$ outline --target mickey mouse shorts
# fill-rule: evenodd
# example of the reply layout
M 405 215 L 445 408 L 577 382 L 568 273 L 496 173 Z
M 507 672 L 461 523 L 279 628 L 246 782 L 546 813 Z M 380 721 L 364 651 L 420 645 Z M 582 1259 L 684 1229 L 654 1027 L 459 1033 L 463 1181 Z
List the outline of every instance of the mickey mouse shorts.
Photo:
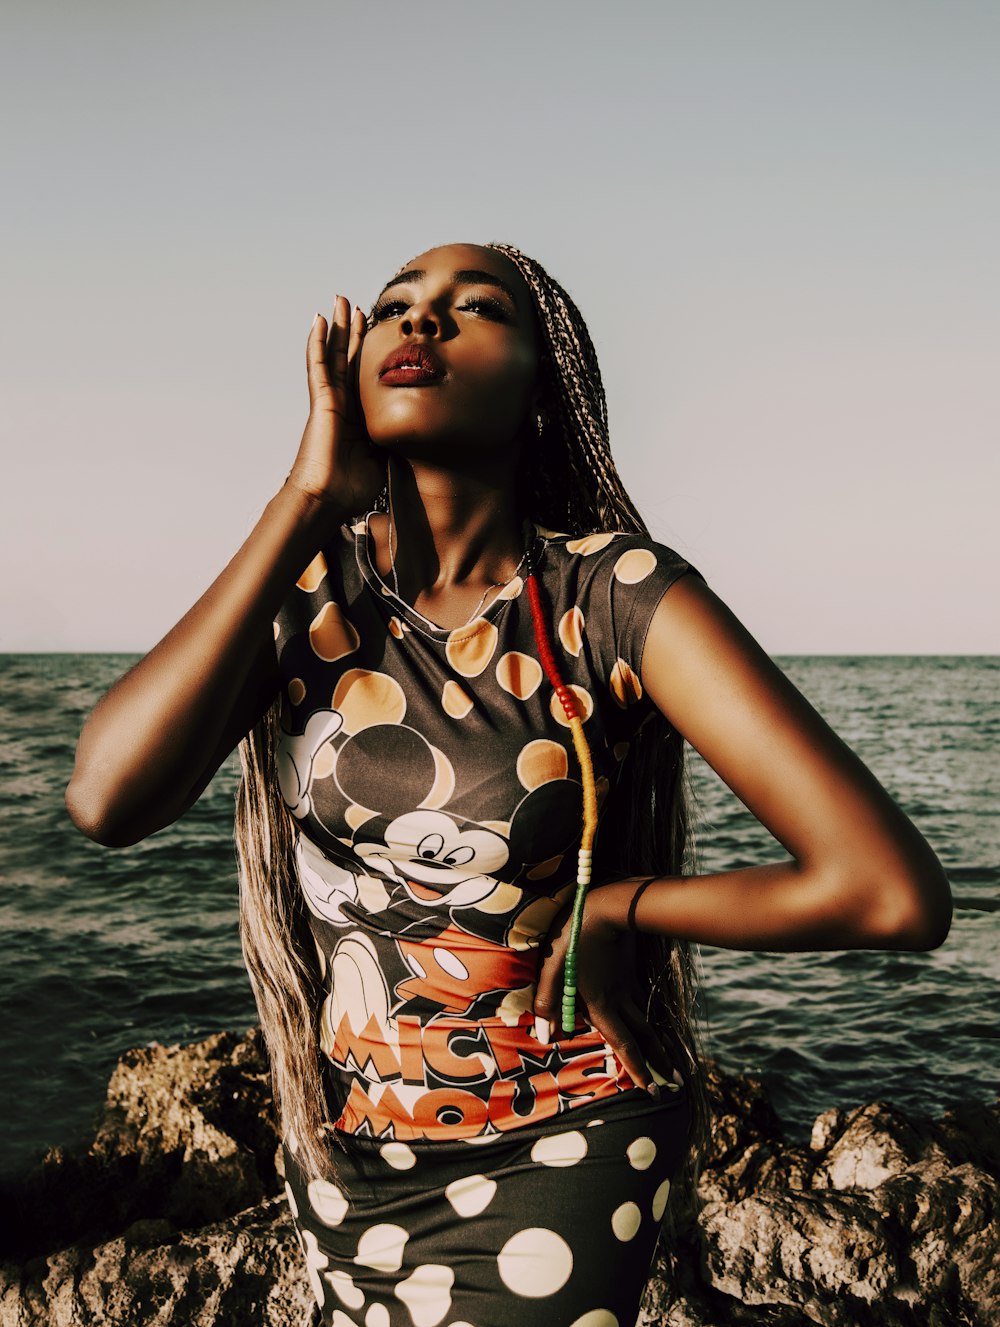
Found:
M 671 1184 L 688 1148 L 690 1125 L 689 1093 L 682 1087 L 657 1104 L 637 1088 L 611 1101 L 588 1103 L 535 1126 L 515 1129 L 485 1142 L 422 1141 L 411 1144 L 341 1135 L 346 1150 L 336 1147 L 337 1180 L 305 1183 L 291 1151 L 285 1144 L 286 1193 L 323 1324 L 348 1327 L 634 1327 Z

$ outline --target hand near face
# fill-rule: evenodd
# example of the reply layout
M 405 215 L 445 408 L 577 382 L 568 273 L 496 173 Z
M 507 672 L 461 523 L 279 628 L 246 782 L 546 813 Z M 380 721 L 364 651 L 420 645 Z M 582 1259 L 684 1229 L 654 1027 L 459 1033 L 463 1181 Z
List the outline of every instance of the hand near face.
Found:
M 319 502 L 330 504 L 345 515 L 367 511 L 385 483 L 385 464 L 371 444 L 358 404 L 354 367 L 366 331 L 366 319 L 357 307 L 352 317 L 350 303 L 344 296 L 336 297 L 331 324 L 317 313 L 307 343 L 307 367 L 310 413 L 293 467 L 286 482 Z

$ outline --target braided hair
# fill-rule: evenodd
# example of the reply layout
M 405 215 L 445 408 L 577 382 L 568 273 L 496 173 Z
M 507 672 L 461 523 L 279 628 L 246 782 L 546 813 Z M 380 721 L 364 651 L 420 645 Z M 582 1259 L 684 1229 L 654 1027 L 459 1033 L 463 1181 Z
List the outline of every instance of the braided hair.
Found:
M 279 791 L 276 767 L 281 697 L 239 745 L 242 775 L 237 794 L 235 836 L 240 879 L 241 940 L 270 1062 L 276 1112 L 282 1136 L 293 1141 L 298 1163 L 309 1178 L 335 1178 L 336 1168 L 327 1139 L 340 1142 L 330 1124 L 321 1078 L 317 1015 L 322 999 L 322 980 L 292 857 L 293 828 Z M 538 442 L 523 449 L 517 492 L 522 511 L 541 526 L 575 535 L 615 531 L 648 535 L 647 527 L 622 483 L 610 451 L 606 399 L 596 352 L 580 311 L 564 288 L 535 260 L 509 244 L 488 243 L 518 270 L 529 290 L 540 336 Z M 640 728 L 620 768 L 616 794 L 605 809 L 593 858 L 596 878 L 679 874 L 691 867 L 682 737 L 655 711 Z M 681 1187 L 692 1192 L 709 1119 L 695 1019 L 696 971 L 693 948 L 686 942 L 643 933 L 638 939 L 641 975 L 647 997 L 647 1018 L 675 1059 L 679 1056 L 689 1085 L 693 1119 L 692 1138 Z M 375 505 L 386 506 L 385 493 Z

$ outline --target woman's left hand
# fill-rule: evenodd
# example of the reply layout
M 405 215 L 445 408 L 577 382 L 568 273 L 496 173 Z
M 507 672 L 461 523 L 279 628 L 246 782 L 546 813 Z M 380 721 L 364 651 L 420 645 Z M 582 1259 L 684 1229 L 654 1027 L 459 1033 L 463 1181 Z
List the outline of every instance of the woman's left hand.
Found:
M 663 1080 L 672 1077 L 672 1066 L 644 1013 L 636 972 L 638 960 L 634 933 L 615 921 L 601 905 L 601 888 L 595 885 L 588 893 L 577 949 L 576 994 L 577 1017 L 584 1017 L 609 1045 L 636 1085 L 656 1096 L 660 1095 L 652 1071 L 653 1067 Z M 572 899 L 557 914 L 541 947 L 542 958 L 534 1003 L 537 1029 L 548 1022 L 551 1036 L 561 1036 L 561 1008 L 564 964 L 570 938 Z

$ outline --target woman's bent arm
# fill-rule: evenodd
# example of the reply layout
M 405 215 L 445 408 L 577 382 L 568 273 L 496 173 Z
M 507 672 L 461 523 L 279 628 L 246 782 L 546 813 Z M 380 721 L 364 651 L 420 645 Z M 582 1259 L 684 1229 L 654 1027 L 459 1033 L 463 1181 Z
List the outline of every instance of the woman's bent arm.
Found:
M 218 578 L 167 635 L 102 698 L 86 722 L 79 741 L 75 771 L 66 793 L 67 807 L 75 824 L 88 836 L 111 847 L 133 843 L 177 819 L 201 793 L 215 771 L 277 694 L 278 682 L 272 623 L 283 598 L 344 515 L 286 484 L 268 504 L 253 531 Z
M 636 969 L 631 929 L 734 949 L 779 951 L 860 948 L 931 949 L 944 942 L 951 922 L 951 896 L 945 873 L 929 845 L 861 761 L 845 746 L 720 600 L 695 576 L 684 576 L 663 597 L 650 626 L 642 658 L 641 681 L 650 698 L 791 854 L 792 860 L 693 877 L 633 878 L 595 886 L 587 896 L 577 960 L 577 988 L 591 1021 L 608 1040 L 637 1083 L 646 1087 L 651 1080 L 643 1058 L 654 1064 L 658 1044 L 624 977 Z M 569 903 L 554 921 L 537 983 L 534 1011 L 542 1022 L 558 1018 L 562 972 L 571 931 Z
M 642 1015 L 622 986 L 622 974 L 635 966 L 629 928 L 722 947 L 775 951 L 874 948 L 925 950 L 941 945 L 949 930 L 952 909 L 949 885 L 940 863 L 922 836 L 866 767 L 835 734 L 726 607 L 699 579 L 686 575 L 665 593 L 652 619 L 643 653 L 640 680 L 653 702 L 789 852 L 791 860 L 708 875 L 615 881 L 593 888 L 587 897 L 577 961 L 577 988 L 590 1013 L 638 1082 L 644 1083 L 640 1048 L 650 1057 L 656 1046 Z M 550 947 L 541 966 L 533 1008 L 543 1021 L 558 1017 L 561 976 L 570 933 L 568 904 L 550 930 Z
M 126 846 L 173 822 L 195 801 L 223 761 L 272 701 L 279 687 L 272 621 L 293 584 L 347 515 L 364 509 L 382 485 L 384 465 L 376 456 L 359 415 L 350 374 L 365 332 L 364 314 L 339 295 L 330 325 L 317 314 L 306 345 L 310 412 L 296 459 L 283 488 L 272 498 L 247 540 L 213 584 L 164 639 L 104 696 L 84 725 L 66 801 L 72 820 L 85 834 L 108 846 Z
M 646 888 L 633 913 L 638 928 L 726 947 L 756 950 L 824 949 L 858 947 L 929 949 L 943 943 L 951 921 L 950 891 L 942 866 L 925 840 L 867 768 L 833 732 L 714 593 L 693 577 L 685 577 L 664 596 L 651 622 L 642 661 L 642 682 L 653 701 L 792 856 L 793 860 L 688 880 L 662 880 Z M 635 886 L 613 885 L 623 899 Z M 608 894 L 602 902 L 611 909 L 616 901 Z

